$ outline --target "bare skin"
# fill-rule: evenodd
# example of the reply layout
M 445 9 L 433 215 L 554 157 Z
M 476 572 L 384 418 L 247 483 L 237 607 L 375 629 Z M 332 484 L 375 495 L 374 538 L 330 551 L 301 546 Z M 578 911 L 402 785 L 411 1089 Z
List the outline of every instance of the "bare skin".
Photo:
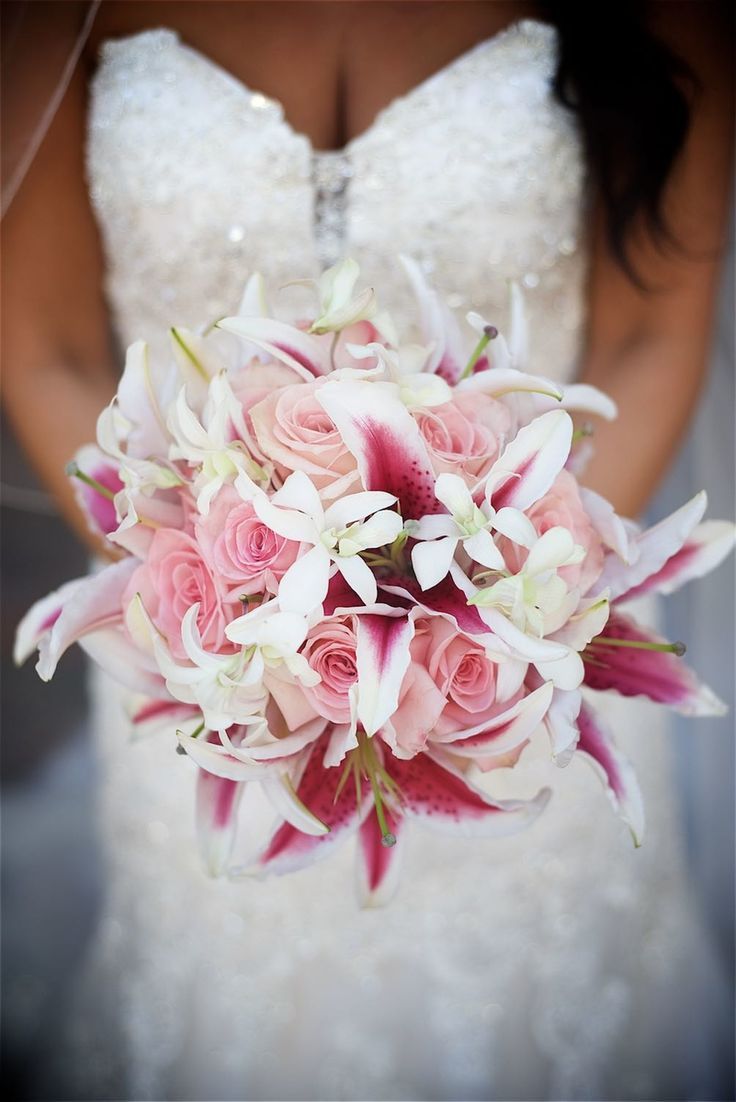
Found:
M 280 100 L 290 123 L 319 149 L 338 148 L 370 126 L 379 110 L 472 47 L 520 18 L 541 16 L 534 4 L 494 3 L 115 3 L 102 4 L 87 49 L 34 163 L 3 224 L 4 303 L 3 350 L 5 408 L 33 464 L 82 538 L 90 539 L 62 469 L 79 445 L 93 438 L 96 416 L 115 390 L 116 367 L 102 289 L 104 270 L 98 232 L 89 204 L 83 170 L 86 85 L 101 40 L 165 25 L 244 83 Z M 585 481 L 610 498 L 623 514 L 638 515 L 662 477 L 691 415 L 705 373 L 730 193 L 733 91 L 729 38 L 713 19 L 703 19 L 702 4 L 652 4 L 652 27 L 692 66 L 704 85 L 687 146 L 668 187 L 666 206 L 674 232 L 696 259 L 660 255 L 642 234 L 631 256 L 644 282 L 663 288 L 656 294 L 639 292 L 620 270 L 605 244 L 601 210 L 596 208 L 583 378 L 604 388 L 618 403 L 621 417 L 614 425 L 597 427 L 596 454 Z M 54 4 L 44 17 L 79 25 L 85 5 Z M 22 40 L 13 54 L 14 68 L 39 64 L 38 41 L 26 62 Z

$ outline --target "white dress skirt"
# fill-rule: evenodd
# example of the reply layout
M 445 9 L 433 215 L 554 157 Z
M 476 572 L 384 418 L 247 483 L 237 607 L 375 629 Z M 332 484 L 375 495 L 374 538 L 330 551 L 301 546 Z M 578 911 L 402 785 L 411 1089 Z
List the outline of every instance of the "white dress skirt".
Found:
M 193 820 L 194 766 L 175 752 L 173 736 L 131 742 L 123 692 L 95 672 L 92 715 L 101 765 L 98 805 L 108 889 L 98 932 L 79 991 L 60 1074 L 71 1097 L 145 1099 L 568 1099 L 713 1097 L 722 986 L 688 896 L 674 803 L 666 718 L 646 701 L 605 700 L 606 713 L 640 778 L 649 822 L 646 844 L 636 851 L 592 770 L 580 759 L 559 770 L 538 747 L 530 747 L 515 770 L 499 770 L 488 782 L 493 791 L 526 795 L 550 783 L 553 802 L 529 830 L 512 838 L 464 840 L 412 831 L 398 895 L 383 910 L 357 908 L 352 842 L 321 864 L 291 876 L 261 881 L 210 881 L 199 863 Z M 87 157 L 90 193 L 106 247 L 108 300 L 121 345 L 143 337 L 163 356 L 170 324 L 196 324 L 235 311 L 247 276 L 259 269 L 274 289 L 289 279 L 312 276 L 342 255 L 352 255 L 407 339 L 416 331 L 416 310 L 396 257 L 411 254 L 459 316 L 473 308 L 504 329 L 510 278 L 524 287 L 531 336 L 529 370 L 569 380 L 577 370 L 585 325 L 586 173 L 575 120 L 554 101 L 551 89 L 559 42 L 554 26 L 526 19 L 480 44 L 381 112 L 370 128 L 336 154 L 317 153 L 288 123 L 278 103 L 245 86 L 164 28 L 105 43 L 91 88 Z M 293 288 L 275 299 L 277 314 L 295 319 L 304 301 Z M 266 809 L 255 807 L 243 831 L 263 828 Z

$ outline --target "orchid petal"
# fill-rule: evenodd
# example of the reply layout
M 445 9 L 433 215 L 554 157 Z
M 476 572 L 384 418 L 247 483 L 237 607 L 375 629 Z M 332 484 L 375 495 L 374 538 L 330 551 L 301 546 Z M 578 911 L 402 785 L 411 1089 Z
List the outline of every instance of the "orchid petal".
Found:
M 444 538 L 419 542 L 412 548 L 411 557 L 412 563 L 417 580 L 423 591 L 428 590 L 441 582 L 448 574 L 459 541 L 457 537 L 448 536 Z
M 538 534 L 533 524 L 525 514 L 517 509 L 506 507 L 496 512 L 493 519 L 493 528 L 502 535 L 523 547 L 531 548 L 538 539 Z
M 324 525 L 328 528 L 343 528 L 380 510 L 387 510 L 396 500 L 394 495 L 380 491 L 365 491 L 349 495 L 331 504 L 325 512 Z
M 568 691 L 555 689 L 550 706 L 544 718 L 544 722 L 550 741 L 552 754 L 559 766 L 567 765 L 571 759 L 573 751 L 579 739 L 578 717 L 582 703 L 582 697 L 579 690 Z
M 560 526 L 555 526 L 544 532 L 535 543 L 529 553 L 523 572 L 531 578 L 554 570 L 570 562 L 574 558 L 576 546 L 572 535 L 568 529 Z
M 488 530 L 480 530 L 463 541 L 465 550 L 472 560 L 492 570 L 505 570 L 505 561 L 501 552 L 494 542 L 493 538 Z
M 256 496 L 253 500 L 253 507 L 256 514 L 263 523 L 274 532 L 292 541 L 299 543 L 315 544 L 319 536 L 315 523 L 311 518 L 295 510 L 280 508 L 272 504 L 264 494 Z
M 405 527 L 408 535 L 417 540 L 431 540 L 451 536 L 458 537 L 458 526 L 451 516 L 444 514 L 433 514 L 414 521 L 409 521 Z
M 323 510 L 319 493 L 310 478 L 301 469 L 291 473 L 286 479 L 280 489 L 273 494 L 271 500 L 274 505 L 284 509 L 301 511 L 313 518 L 318 525 L 322 527 Z
M 371 605 L 375 603 L 377 598 L 377 586 L 376 579 L 365 561 L 356 555 L 351 557 L 340 556 L 335 560 L 339 571 L 349 585 L 358 595 L 365 605 Z
M 323 602 L 328 590 L 331 560 L 327 549 L 321 544 L 317 544 L 293 563 L 282 577 L 279 587 L 278 601 L 281 609 L 286 612 L 292 612 L 308 615 Z

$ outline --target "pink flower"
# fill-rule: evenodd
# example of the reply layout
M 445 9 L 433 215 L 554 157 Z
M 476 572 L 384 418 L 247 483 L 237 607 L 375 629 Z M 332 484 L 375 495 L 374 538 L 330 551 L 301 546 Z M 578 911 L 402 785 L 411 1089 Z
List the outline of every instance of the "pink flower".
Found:
M 424 409 L 416 417 L 423 438 L 426 444 L 435 474 L 453 473 L 478 481 L 486 475 L 496 458 L 511 423 L 510 413 L 503 404 L 486 395 L 473 393 L 457 393 L 451 402 L 429 409 Z
M 349 692 L 358 679 L 356 651 L 357 641 L 352 618 L 331 617 L 324 620 L 310 631 L 302 651 L 311 667 L 320 674 L 322 681 L 314 687 L 304 687 L 303 692 L 321 715 L 335 723 L 349 723 L 351 719 Z
M 561 526 L 569 530 L 575 543 L 585 548 L 587 554 L 581 563 L 562 567 L 557 571 L 569 588 L 578 588 L 584 595 L 598 579 L 603 568 L 604 552 L 602 542 L 581 501 L 578 484 L 574 476 L 567 470 L 562 470 L 557 476 L 549 491 L 527 509 L 526 513 L 540 536 L 553 527 Z M 509 569 L 514 572 L 520 570 L 528 555 L 527 549 L 506 539 L 500 539 L 499 545 Z
M 399 708 L 392 719 L 397 744 L 402 750 L 418 752 L 433 736 L 446 743 L 453 734 L 475 727 L 507 706 L 496 702 L 496 665 L 489 660 L 482 645 L 458 630 L 444 617 L 436 616 L 418 620 L 411 646 L 412 663 L 402 685 Z
M 252 409 L 251 415 L 258 442 L 265 455 L 274 462 L 279 473 L 284 478 L 293 471 L 300 470 L 308 475 L 318 490 L 325 491 L 325 496 L 334 497 L 345 492 L 358 479 L 356 462 L 331 418 L 317 399 L 316 390 L 320 383 L 303 383 L 285 387 L 269 395 Z
M 212 570 L 226 585 L 230 597 L 267 591 L 276 595 L 280 579 L 297 558 L 300 544 L 277 534 L 258 518 L 251 503 L 243 501 L 234 488 L 227 486 L 220 491 L 214 501 L 207 516 L 200 518 L 197 527 L 197 535 L 203 554 Z
M 158 629 L 165 635 L 172 653 L 177 659 L 187 658 L 181 639 L 181 623 L 186 612 L 195 603 L 199 604 L 197 623 L 203 646 L 210 651 L 232 650 L 232 645 L 227 640 L 224 633 L 226 618 L 218 585 L 195 540 L 185 533 L 167 528 L 156 530 L 149 549 L 147 560 L 136 569 L 129 582 L 123 598 L 124 607 L 139 593 L 147 612 Z

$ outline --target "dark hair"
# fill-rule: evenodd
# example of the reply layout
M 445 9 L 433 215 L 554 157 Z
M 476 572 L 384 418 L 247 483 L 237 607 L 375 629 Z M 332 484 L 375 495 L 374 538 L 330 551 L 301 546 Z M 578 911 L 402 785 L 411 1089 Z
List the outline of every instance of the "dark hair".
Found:
M 692 102 L 700 86 L 691 68 L 648 30 L 644 20 L 644 4 L 620 0 L 616 4 L 578 3 L 563 0 L 542 4 L 546 17 L 560 32 L 560 53 L 553 88 L 558 101 L 577 114 L 592 184 L 598 189 L 605 213 L 609 249 L 635 285 L 644 287 L 632 264 L 629 251 L 632 232 L 637 224 L 643 225 L 659 248 L 679 246 L 662 212 L 665 187 L 689 130 Z

